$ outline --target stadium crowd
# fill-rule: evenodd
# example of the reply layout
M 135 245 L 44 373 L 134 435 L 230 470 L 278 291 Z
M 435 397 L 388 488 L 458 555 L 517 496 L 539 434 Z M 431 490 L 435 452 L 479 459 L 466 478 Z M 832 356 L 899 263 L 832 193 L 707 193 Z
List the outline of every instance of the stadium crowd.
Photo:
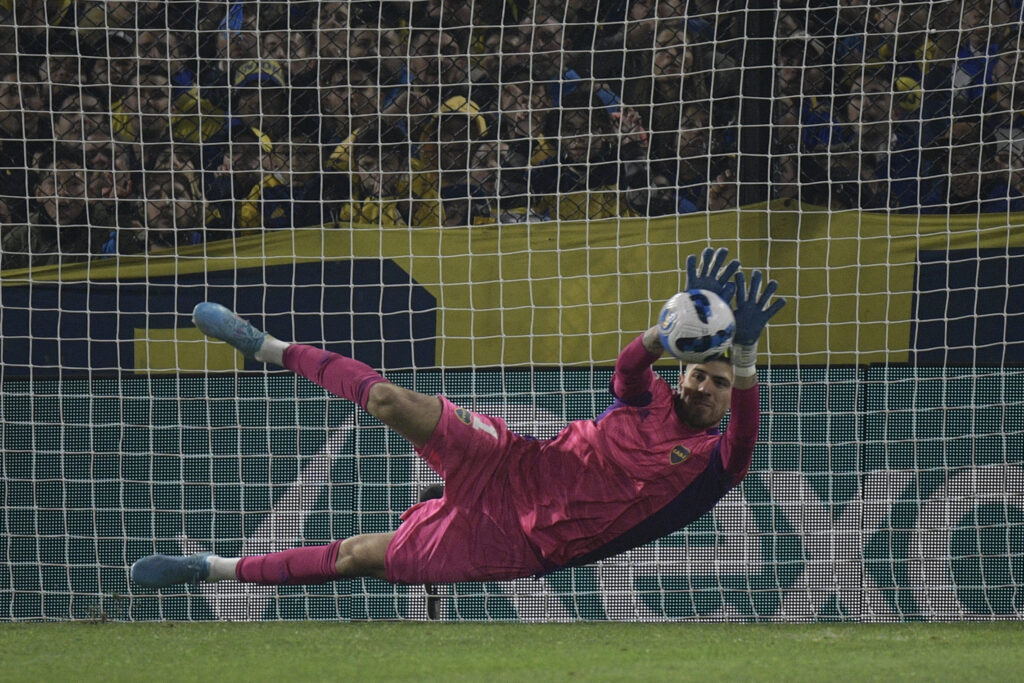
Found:
M 510 0 L 472 3 L 447 0 L 311 0 L 244 2 L 108 0 L 0 0 L 0 216 L 3 269 L 178 247 L 268 230 L 320 225 L 457 226 L 676 214 L 734 208 L 739 200 L 736 158 L 747 4 L 728 0 Z M 878 3 L 864 0 L 786 0 L 778 6 L 769 150 L 772 197 L 824 208 L 962 214 L 1024 210 L 1024 62 L 1020 57 L 1021 0 Z

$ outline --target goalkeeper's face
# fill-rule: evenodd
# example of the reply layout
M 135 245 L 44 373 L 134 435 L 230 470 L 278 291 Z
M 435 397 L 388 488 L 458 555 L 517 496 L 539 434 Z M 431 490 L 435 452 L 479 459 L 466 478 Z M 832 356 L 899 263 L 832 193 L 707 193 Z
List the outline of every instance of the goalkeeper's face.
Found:
M 707 429 L 718 425 L 726 413 L 730 404 L 734 378 L 732 364 L 722 361 L 711 361 L 703 363 L 687 365 L 685 371 L 679 380 L 679 398 L 676 405 L 676 413 L 685 424 L 696 429 Z

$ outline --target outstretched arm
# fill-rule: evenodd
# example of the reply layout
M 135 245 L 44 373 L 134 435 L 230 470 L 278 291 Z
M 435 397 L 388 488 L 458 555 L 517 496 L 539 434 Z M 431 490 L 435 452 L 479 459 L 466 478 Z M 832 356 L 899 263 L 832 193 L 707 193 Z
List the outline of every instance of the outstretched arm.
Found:
M 785 298 L 777 298 L 773 303 L 771 299 L 779 284 L 774 280 L 769 280 L 762 291 L 761 286 L 763 277 L 760 269 L 751 272 L 749 290 L 743 272 L 735 273 L 736 287 L 736 307 L 734 313 L 736 324 L 732 350 L 735 381 L 733 386 L 738 389 L 748 388 L 756 384 L 756 366 L 758 341 L 769 320 L 786 304 Z
M 660 358 L 664 351 L 658 337 L 657 327 L 653 327 L 636 338 L 621 351 L 617 359 L 613 376 L 611 389 L 614 396 L 624 402 L 629 403 L 647 393 L 655 376 L 651 366 Z
M 756 370 L 757 342 L 769 319 L 783 307 L 786 301 L 780 298 L 772 303 L 771 298 L 777 288 L 777 283 L 771 280 L 761 292 L 762 273 L 756 269 L 751 274 L 749 290 L 743 273 L 736 272 L 736 308 L 734 312 L 736 327 L 732 350 L 734 378 L 730 420 L 722 446 L 722 459 L 724 468 L 731 476 L 734 483 L 741 481 L 749 469 L 758 435 L 759 423 L 759 397 Z

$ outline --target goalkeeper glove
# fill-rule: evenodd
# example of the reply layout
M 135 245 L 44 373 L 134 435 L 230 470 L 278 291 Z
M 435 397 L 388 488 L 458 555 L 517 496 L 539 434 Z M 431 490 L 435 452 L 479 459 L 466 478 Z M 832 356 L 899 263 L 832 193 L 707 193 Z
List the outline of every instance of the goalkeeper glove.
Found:
M 762 272 L 755 269 L 751 274 L 749 289 L 747 289 L 745 275 L 741 272 L 735 273 L 736 287 L 736 307 L 734 314 L 736 324 L 732 350 L 734 370 L 737 376 L 753 376 L 756 372 L 757 342 L 768 321 L 786 304 L 785 299 L 779 298 L 769 306 L 769 301 L 779 285 L 776 280 L 769 280 L 761 293 Z

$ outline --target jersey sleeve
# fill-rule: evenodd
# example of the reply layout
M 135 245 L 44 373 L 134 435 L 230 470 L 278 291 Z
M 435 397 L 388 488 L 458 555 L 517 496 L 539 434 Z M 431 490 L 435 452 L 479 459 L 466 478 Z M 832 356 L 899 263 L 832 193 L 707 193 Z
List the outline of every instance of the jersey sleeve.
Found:
M 721 453 L 723 467 L 735 486 L 745 477 L 750 468 L 759 430 L 759 389 L 757 385 L 746 389 L 735 389 L 732 394 L 729 423 L 722 440 Z
M 659 358 L 661 354 L 652 354 L 643 346 L 642 335 L 637 337 L 622 350 L 617 359 L 611 385 L 611 392 L 619 401 L 631 405 L 644 405 L 650 401 L 650 387 L 655 378 L 655 374 L 651 366 Z

